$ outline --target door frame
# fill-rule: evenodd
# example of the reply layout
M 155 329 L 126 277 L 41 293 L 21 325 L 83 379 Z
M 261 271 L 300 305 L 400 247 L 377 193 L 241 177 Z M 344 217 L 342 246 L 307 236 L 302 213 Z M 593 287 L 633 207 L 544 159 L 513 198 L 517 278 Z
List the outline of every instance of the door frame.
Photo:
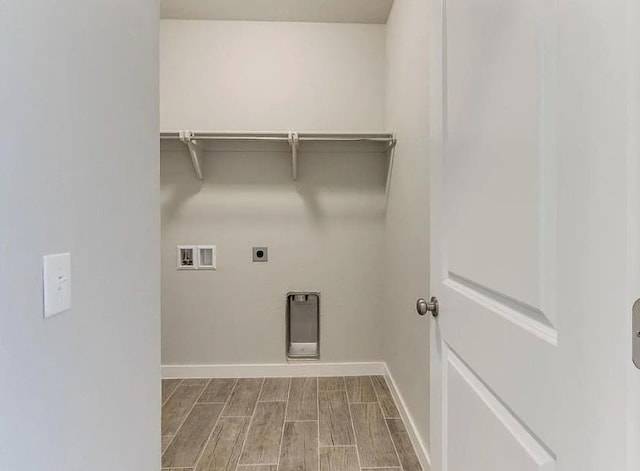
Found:
M 444 277 L 440 246 L 443 241 L 441 234 L 442 227 L 441 200 L 443 193 L 443 164 L 442 155 L 445 136 L 443 118 L 445 96 L 444 79 L 445 69 L 443 64 L 445 43 L 445 0 L 430 0 L 431 7 L 430 14 L 430 35 L 429 62 L 429 99 L 430 113 L 429 120 L 430 164 L 429 168 L 430 200 L 430 269 L 430 294 L 437 296 L 440 280 Z M 431 471 L 441 471 L 447 464 L 440 461 L 441 457 L 433 451 L 442 449 L 442 437 L 440 433 L 443 415 L 442 404 L 442 361 L 441 340 L 436 318 L 430 316 L 429 324 L 430 332 L 430 441 L 429 448 Z
M 628 252 L 629 256 L 628 277 L 628 305 L 630 311 L 636 299 L 640 298 L 640 3 L 633 0 L 627 0 L 627 11 L 629 24 L 627 45 L 628 77 L 628 178 L 629 198 L 628 217 L 629 221 Z M 640 469 L 640 372 L 630 360 L 628 366 L 628 393 L 627 397 L 629 414 L 627 450 L 628 450 L 628 471 Z M 632 332 L 631 317 L 629 315 L 628 324 L 629 332 Z M 630 346 L 628 354 L 631 355 L 631 342 L 628 342 Z

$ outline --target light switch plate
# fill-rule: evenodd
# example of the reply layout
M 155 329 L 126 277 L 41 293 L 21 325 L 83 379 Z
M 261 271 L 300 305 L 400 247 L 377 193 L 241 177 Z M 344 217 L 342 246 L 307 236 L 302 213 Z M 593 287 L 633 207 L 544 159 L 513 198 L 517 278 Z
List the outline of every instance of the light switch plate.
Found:
M 63 254 L 48 255 L 44 257 L 43 262 L 44 311 L 44 317 L 47 318 L 71 309 L 71 257 L 70 253 L 61 253 Z

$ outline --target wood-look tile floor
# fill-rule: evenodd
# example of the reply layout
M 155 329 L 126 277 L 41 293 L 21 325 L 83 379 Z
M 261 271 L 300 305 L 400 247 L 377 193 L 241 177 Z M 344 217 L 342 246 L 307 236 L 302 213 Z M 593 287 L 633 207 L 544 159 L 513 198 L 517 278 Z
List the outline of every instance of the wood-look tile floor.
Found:
M 162 470 L 182 471 L 359 471 L 363 470 L 392 471 L 423 471 L 384 377 L 379 375 L 378 376 L 338 377 L 207 379 L 162 380 Z

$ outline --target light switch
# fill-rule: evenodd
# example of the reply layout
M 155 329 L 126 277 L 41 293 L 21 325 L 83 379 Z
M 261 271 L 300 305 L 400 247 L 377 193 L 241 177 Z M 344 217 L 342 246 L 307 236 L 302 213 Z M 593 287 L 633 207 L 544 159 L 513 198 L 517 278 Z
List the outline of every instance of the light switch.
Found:
M 70 253 L 61 253 L 63 254 L 48 255 L 44 257 L 43 262 L 44 309 L 44 317 L 46 318 L 71 309 L 71 258 Z

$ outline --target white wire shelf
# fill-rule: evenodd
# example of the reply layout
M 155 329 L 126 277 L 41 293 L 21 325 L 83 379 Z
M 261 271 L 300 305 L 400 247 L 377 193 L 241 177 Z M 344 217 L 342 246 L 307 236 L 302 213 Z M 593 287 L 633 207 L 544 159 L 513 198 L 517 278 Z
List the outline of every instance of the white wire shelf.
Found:
M 248 141 L 255 142 L 264 141 L 288 143 L 291 148 L 291 159 L 292 179 L 296 181 L 298 177 L 297 164 L 300 142 L 377 142 L 385 145 L 384 149 L 389 153 L 389 158 L 392 159 L 393 151 L 396 144 L 396 137 L 391 133 L 343 133 L 321 132 L 298 132 L 294 131 L 274 132 L 254 131 L 250 132 L 238 131 L 201 131 L 183 130 L 181 131 L 164 131 L 160 133 L 160 141 L 177 140 L 183 142 L 189 151 L 196 175 L 199 179 L 203 180 L 203 163 L 202 154 L 205 150 L 200 143 L 210 141 L 237 142 Z M 391 172 L 391 160 L 388 167 Z

